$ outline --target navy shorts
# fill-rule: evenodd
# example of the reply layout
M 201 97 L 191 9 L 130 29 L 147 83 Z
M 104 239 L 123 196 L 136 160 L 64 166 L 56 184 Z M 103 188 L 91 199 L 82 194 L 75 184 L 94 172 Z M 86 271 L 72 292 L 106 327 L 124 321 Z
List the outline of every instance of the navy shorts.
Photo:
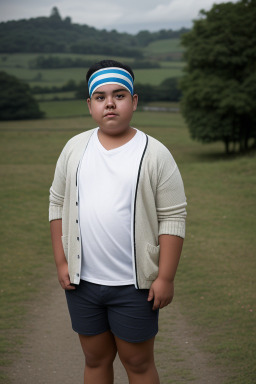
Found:
M 80 284 L 73 290 L 65 290 L 73 330 L 79 334 L 84 335 L 96 335 L 110 330 L 114 335 L 123 340 L 134 343 L 142 342 L 148 340 L 156 335 L 158 331 L 158 310 L 152 311 L 153 302 L 147 302 L 148 293 L 147 289 L 140 290 L 136 289 L 134 285 L 122 286 L 107 286 L 95 284 L 81 280 Z

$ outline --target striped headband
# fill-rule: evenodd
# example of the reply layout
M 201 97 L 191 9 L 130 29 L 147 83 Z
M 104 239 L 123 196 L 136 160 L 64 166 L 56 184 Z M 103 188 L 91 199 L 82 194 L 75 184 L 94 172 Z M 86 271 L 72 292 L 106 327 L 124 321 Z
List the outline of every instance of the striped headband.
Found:
M 133 89 L 133 79 L 130 73 L 126 70 L 121 68 L 115 67 L 107 67 L 109 68 L 104 68 L 97 71 L 92 74 L 88 82 L 89 92 L 89 94 L 90 98 L 97 88 L 106 84 L 119 84 L 124 87 L 133 95 L 134 90 Z

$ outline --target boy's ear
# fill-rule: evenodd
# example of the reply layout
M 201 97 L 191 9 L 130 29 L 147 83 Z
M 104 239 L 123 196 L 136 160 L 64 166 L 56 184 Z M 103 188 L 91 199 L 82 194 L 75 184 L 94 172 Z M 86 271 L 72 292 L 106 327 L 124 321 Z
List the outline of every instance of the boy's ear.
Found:
M 135 94 L 132 96 L 133 100 L 133 111 L 136 111 L 138 103 L 138 96 L 139 95 Z
M 89 97 L 87 100 L 88 110 L 89 108 L 89 112 L 91 115 L 91 100 Z

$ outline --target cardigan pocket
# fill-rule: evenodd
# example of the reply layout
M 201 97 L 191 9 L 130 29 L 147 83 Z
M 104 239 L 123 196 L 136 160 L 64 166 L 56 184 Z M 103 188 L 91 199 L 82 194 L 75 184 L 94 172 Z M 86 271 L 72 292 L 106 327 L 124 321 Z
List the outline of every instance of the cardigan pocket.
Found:
M 68 236 L 63 236 L 61 238 L 64 252 L 66 259 L 68 256 Z
M 147 253 L 148 257 L 145 264 L 145 276 L 147 280 L 154 280 L 157 278 L 158 274 L 159 266 L 159 262 L 160 246 L 155 246 L 148 243 L 147 246 Z

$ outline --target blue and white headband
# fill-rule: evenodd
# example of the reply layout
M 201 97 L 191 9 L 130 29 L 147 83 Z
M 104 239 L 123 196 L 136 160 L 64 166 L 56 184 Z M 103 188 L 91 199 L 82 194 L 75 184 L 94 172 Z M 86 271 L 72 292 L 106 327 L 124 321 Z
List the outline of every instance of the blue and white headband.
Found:
M 92 74 L 88 82 L 89 92 L 89 94 L 90 98 L 97 88 L 106 84 L 119 84 L 124 87 L 133 95 L 134 90 L 133 83 L 133 79 L 130 73 L 124 69 L 117 67 L 107 67 L 109 68 L 104 68 L 97 71 Z

